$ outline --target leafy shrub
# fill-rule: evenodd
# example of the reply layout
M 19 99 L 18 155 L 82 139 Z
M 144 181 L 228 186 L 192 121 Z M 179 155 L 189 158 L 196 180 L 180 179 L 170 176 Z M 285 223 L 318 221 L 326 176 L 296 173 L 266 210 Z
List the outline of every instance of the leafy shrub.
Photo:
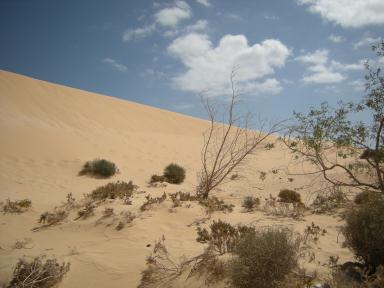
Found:
M 133 181 L 127 182 L 129 183 L 117 181 L 116 183 L 109 183 L 103 186 L 97 188 L 89 194 L 87 196 L 93 200 L 97 200 L 116 199 L 116 198 L 125 199 L 131 197 L 133 193 L 137 188 L 138 187 L 131 182 Z
M 285 189 L 284 189 L 279 192 L 278 197 L 279 197 L 281 202 L 288 203 L 300 203 L 301 201 L 301 195 L 297 192 L 293 190 Z
M 22 213 L 26 211 L 30 208 L 32 203 L 31 200 L 27 199 L 12 201 L 11 202 L 8 198 L 5 203 L 2 207 L 2 211 L 5 213 Z
M 270 150 L 274 148 L 274 143 L 268 143 L 263 147 L 267 150 Z
M 104 159 L 94 159 L 96 160 L 86 162 L 83 167 L 81 171 L 80 170 L 79 175 L 91 175 L 93 176 L 107 178 L 112 176 L 117 172 L 117 168 L 116 165 L 112 162 L 108 161 Z
M 260 200 L 261 199 L 250 196 L 248 196 L 244 198 L 242 206 L 243 207 L 248 211 L 252 211 L 254 208 L 259 206 L 260 204 Z
M 39 288 L 47 288 L 56 286 L 62 279 L 65 274 L 70 270 L 70 263 L 65 263 L 59 264 L 56 259 L 48 259 L 43 263 L 43 256 L 34 258 L 30 263 L 25 259 L 19 259 L 18 263 L 17 263 L 13 273 L 13 277 L 8 287 L 23 287 L 30 288 L 34 287 Z
M 276 287 L 293 269 L 297 267 L 297 256 L 298 246 L 295 238 L 290 231 L 281 229 L 269 229 L 264 231 L 256 231 L 252 233 L 248 233 L 241 239 L 234 252 L 237 256 L 231 264 L 231 283 L 234 287 L 249 288 L 247 287 L 270 288 Z
M 254 231 L 254 227 L 242 226 L 233 226 L 230 224 L 219 220 L 216 222 L 215 220 L 210 226 L 210 233 L 207 229 L 198 227 L 197 230 L 198 237 L 197 237 L 196 241 L 202 243 L 209 243 L 220 255 L 224 254 L 228 252 L 233 252 L 234 249 L 239 240 L 246 234 Z
M 362 192 L 361 192 L 355 196 L 354 200 L 355 204 L 361 205 L 373 200 L 373 201 L 381 196 L 378 195 L 378 193 L 369 191 L 370 190 L 366 190 Z
M 180 184 L 184 181 L 185 177 L 185 169 L 182 167 L 176 164 L 172 163 L 173 164 L 169 164 L 164 170 L 163 176 L 167 179 L 166 181 L 173 184 Z
M 207 209 L 207 213 L 212 213 L 216 211 L 228 212 L 232 212 L 233 210 L 234 205 L 232 204 L 226 204 L 223 200 L 219 200 L 217 197 L 213 196 L 205 199 L 203 198 L 199 200 L 199 204 L 203 206 Z
M 346 213 L 346 225 L 343 232 L 348 246 L 352 249 L 357 257 L 363 260 L 366 265 L 375 268 L 384 263 L 384 199 L 375 199 L 375 201 L 369 201 L 360 205 L 360 207 L 352 209 Z
M 140 212 L 141 210 L 142 212 L 148 210 L 155 204 L 159 204 L 165 201 L 167 196 L 166 197 L 165 191 L 161 197 L 159 197 L 153 198 L 149 195 L 146 196 L 146 202 L 143 203 L 140 208 Z

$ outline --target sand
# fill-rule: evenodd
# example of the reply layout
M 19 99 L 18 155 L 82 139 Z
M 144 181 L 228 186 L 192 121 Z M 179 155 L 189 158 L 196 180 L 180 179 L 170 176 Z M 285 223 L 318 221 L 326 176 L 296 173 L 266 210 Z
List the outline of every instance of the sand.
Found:
M 0 214 L 0 281 L 6 282 L 10 280 L 14 266 L 19 258 L 23 256 L 30 258 L 43 254 L 71 263 L 71 268 L 59 287 L 136 287 L 140 282 L 141 272 L 146 266 L 145 261 L 153 247 L 153 243 L 164 235 L 167 248 L 176 257 L 183 255 L 190 257 L 198 255 L 206 246 L 196 242 L 196 226 L 193 221 L 207 217 L 204 209 L 196 203 L 191 203 L 191 208 L 179 207 L 170 212 L 172 203 L 169 199 L 149 211 L 142 212 L 138 209 L 145 199 L 145 195 L 159 196 L 164 192 L 194 192 L 200 167 L 200 152 L 203 142 L 202 134 L 208 127 L 209 122 L 191 117 L 111 97 L 88 92 L 42 81 L 0 70 L 0 201 L 29 198 L 32 202 L 32 208 L 23 214 Z M 352 259 L 352 253 L 342 246 L 343 239 L 339 231 L 343 223 L 338 215 L 318 215 L 309 213 L 301 220 L 271 216 L 261 211 L 245 213 L 241 205 L 242 199 L 249 195 L 265 198 L 270 194 L 275 195 L 283 188 L 299 188 L 305 203 L 309 205 L 314 197 L 312 192 L 322 187 L 324 182 L 309 176 L 291 176 L 287 173 L 308 171 L 309 167 L 292 165 L 292 157 L 284 146 L 275 138 L 270 138 L 276 147 L 268 151 L 263 145 L 236 173 L 240 174 L 236 180 L 230 181 L 212 193 L 218 197 L 235 205 L 233 213 L 216 212 L 201 226 L 206 227 L 212 220 L 221 219 L 234 224 L 273 225 L 285 225 L 301 233 L 312 221 L 328 232 L 307 249 L 308 255 L 312 252 L 317 256 L 309 263 L 309 257 L 304 256 L 302 265 L 323 275 L 328 273 L 327 263 L 329 256 L 338 255 L 341 262 Z M 118 201 L 104 204 L 96 209 L 95 215 L 85 220 L 73 221 L 77 213 L 73 213 L 62 223 L 34 233 L 31 229 L 38 225 L 37 221 L 41 213 L 51 210 L 65 201 L 69 192 L 79 201 L 83 195 L 104 184 L 117 181 L 132 181 L 139 187 L 132 200 L 132 205 L 124 205 Z M 119 173 L 109 179 L 98 179 L 78 175 L 83 163 L 96 158 L 103 158 L 113 161 L 119 167 Z M 180 185 L 169 184 L 165 187 L 148 187 L 148 180 L 152 174 L 161 174 L 165 166 L 173 162 L 183 165 L 187 172 L 186 181 Z M 118 211 L 130 211 L 137 216 L 130 225 L 119 231 L 105 224 L 95 225 L 105 207 L 110 207 Z M 204 287 L 203 280 L 191 279 L 187 281 L 180 281 L 173 287 Z M 13 249 L 14 242 L 28 238 L 28 245 L 22 249 Z M 261 170 L 267 173 L 265 181 L 259 178 Z

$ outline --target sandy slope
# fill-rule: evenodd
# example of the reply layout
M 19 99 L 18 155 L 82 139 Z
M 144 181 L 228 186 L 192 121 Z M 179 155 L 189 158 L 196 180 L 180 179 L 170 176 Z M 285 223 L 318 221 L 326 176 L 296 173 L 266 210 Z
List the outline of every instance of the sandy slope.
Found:
M 34 207 L 29 211 L 21 215 L 0 214 L 0 280 L 7 281 L 18 258 L 24 255 L 31 257 L 43 253 L 71 263 L 71 268 L 60 287 L 136 287 L 140 279 L 140 273 L 145 267 L 145 259 L 152 249 L 146 246 L 165 235 L 167 247 L 176 256 L 192 256 L 202 252 L 205 247 L 196 242 L 196 226 L 188 225 L 206 216 L 203 209 L 194 202 L 190 208 L 177 208 L 175 213 L 168 212 L 173 203 L 168 200 L 153 210 L 146 212 L 138 212 L 146 194 L 160 195 L 164 192 L 193 191 L 200 162 L 199 158 L 203 132 L 207 127 L 207 122 L 186 116 L 114 98 L 87 92 L 37 80 L 0 70 L 0 200 L 30 198 Z M 263 198 L 276 193 L 282 188 L 301 188 L 313 180 L 307 176 L 293 176 L 293 182 L 288 180 L 287 171 L 301 171 L 303 167 L 288 167 L 292 156 L 277 142 L 275 149 L 268 151 L 262 148 L 238 171 L 240 178 L 228 183 L 214 194 L 236 206 L 234 212 L 229 214 L 215 213 L 206 225 L 213 219 L 221 219 L 234 223 L 262 225 L 288 225 L 300 232 L 313 221 L 328 232 L 309 250 L 316 253 L 316 259 L 310 263 L 303 263 L 309 268 L 325 273 L 326 269 L 323 265 L 331 255 L 338 254 L 342 260 L 351 259 L 351 253 L 341 246 L 342 239 L 337 230 L 342 223 L 338 216 L 308 215 L 303 221 L 267 216 L 263 212 L 243 213 L 241 206 L 242 198 L 247 195 L 254 195 Z M 131 226 L 119 231 L 105 225 L 94 225 L 104 207 L 99 207 L 94 217 L 81 221 L 73 221 L 74 213 L 63 224 L 34 233 L 30 229 L 36 226 L 39 215 L 64 201 L 67 194 L 71 193 L 78 199 L 100 185 L 116 180 L 133 181 L 143 193 L 137 193 L 133 198 L 133 205 L 129 206 L 113 203 L 103 205 L 119 211 L 129 210 L 137 215 Z M 109 159 L 118 165 L 120 173 L 109 180 L 103 180 L 76 176 L 84 162 L 97 157 Z M 187 169 L 186 183 L 159 188 L 147 187 L 147 181 L 153 173 L 161 174 L 163 168 L 171 162 L 177 162 Z M 311 192 L 319 188 L 318 183 L 300 191 L 306 202 L 310 204 Z M 11 249 L 14 242 L 30 237 L 29 249 Z M 202 283 L 195 280 L 178 285 L 182 287 L 203 287 Z M 267 171 L 267 178 L 262 182 L 259 178 L 259 171 Z M 277 175 L 272 173 L 272 169 L 278 169 Z

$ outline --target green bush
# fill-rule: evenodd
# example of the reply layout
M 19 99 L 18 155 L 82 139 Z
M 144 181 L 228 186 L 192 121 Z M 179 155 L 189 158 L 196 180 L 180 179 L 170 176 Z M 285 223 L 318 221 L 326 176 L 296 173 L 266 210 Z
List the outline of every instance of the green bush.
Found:
M 277 229 L 270 229 L 263 231 L 256 231 L 252 233 L 247 233 L 241 240 L 234 251 L 237 256 L 231 263 L 230 272 L 231 283 L 233 287 L 249 288 L 253 287 L 264 288 L 275 288 L 293 269 L 297 267 L 297 243 L 291 232 L 287 230 Z
M 30 262 L 25 259 L 19 259 L 18 263 L 17 263 L 13 273 L 13 277 L 11 281 L 7 287 L 28 287 L 44 288 L 55 287 L 62 279 L 65 274 L 69 271 L 70 267 L 70 263 L 65 263 L 59 264 L 56 259 L 47 259 L 43 264 L 43 257 L 36 257 Z
M 96 160 L 86 162 L 83 167 L 81 171 L 80 170 L 79 175 L 89 175 L 98 177 L 107 178 L 112 176 L 117 172 L 117 168 L 115 164 L 112 162 L 108 161 L 104 159 L 94 159 Z
M 362 205 L 360 204 L 364 204 L 372 200 L 373 201 L 378 198 L 380 197 L 377 192 L 374 192 L 366 190 L 366 191 L 361 192 L 355 196 L 354 200 L 355 204 Z
M 173 184 L 180 184 L 184 181 L 185 177 L 185 169 L 182 167 L 176 164 L 172 163 L 173 164 L 169 164 L 164 170 L 164 172 L 163 174 L 166 179 L 167 182 Z
M 366 265 L 372 268 L 375 268 L 380 265 L 384 264 L 384 200 L 378 198 L 373 200 L 369 200 L 365 203 L 361 204 L 359 208 L 354 208 L 347 212 L 346 217 L 346 225 L 343 232 L 346 239 L 346 243 L 354 252 L 359 259 L 363 260 Z
M 301 195 L 295 191 L 294 190 L 284 189 L 279 192 L 278 197 L 279 197 L 281 202 L 288 203 L 300 203 L 301 201 Z
M 122 199 L 126 199 L 132 196 L 133 192 L 137 189 L 137 186 L 132 183 L 132 181 L 127 182 L 129 183 L 117 181 L 116 183 L 109 183 L 103 186 L 97 188 L 89 194 L 87 196 L 93 200 L 97 200 L 114 199 L 118 198 Z
M 242 207 L 243 207 L 248 211 L 252 211 L 254 208 L 259 206 L 260 204 L 260 200 L 261 199 L 250 196 L 246 196 L 243 201 Z

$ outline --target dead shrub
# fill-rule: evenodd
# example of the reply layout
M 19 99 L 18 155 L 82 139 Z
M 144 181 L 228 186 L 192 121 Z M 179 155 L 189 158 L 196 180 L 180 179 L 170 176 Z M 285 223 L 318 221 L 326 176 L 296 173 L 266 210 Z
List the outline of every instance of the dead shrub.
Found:
M 295 219 L 298 219 L 304 216 L 304 211 L 305 213 L 306 207 L 301 202 L 297 203 L 291 203 L 279 202 L 274 196 L 273 198 L 270 194 L 269 198 L 265 198 L 265 202 L 263 206 L 262 210 L 269 215 L 271 215 L 281 217 L 287 217 Z
M 216 211 L 221 211 L 225 213 L 234 211 L 233 210 L 234 206 L 233 204 L 226 204 L 223 200 L 219 200 L 217 197 L 213 196 L 212 197 L 206 198 L 200 198 L 199 203 L 201 205 L 206 208 L 207 213 L 210 214 Z
M 115 183 L 109 183 L 103 186 L 97 188 L 89 194 L 88 193 L 87 197 L 95 201 L 103 201 L 107 199 L 115 199 L 119 198 L 122 199 L 126 199 L 132 196 L 134 191 L 138 188 L 137 186 L 132 183 L 132 180 L 127 183 L 123 181 L 118 181 Z
M 166 200 L 167 196 L 164 191 L 162 196 L 160 197 L 152 198 L 151 195 L 147 195 L 145 196 L 146 200 L 140 207 L 140 211 L 146 211 L 151 209 L 153 205 L 157 205 L 160 204 Z
M 23 258 L 18 261 L 14 270 L 12 279 L 8 286 L 8 287 L 12 287 L 41 288 L 47 288 L 56 286 L 60 282 L 64 276 L 70 269 L 70 263 L 58 263 L 56 259 L 48 259 L 43 263 L 44 256 L 40 256 L 36 257 L 30 262 Z
M 27 199 L 12 201 L 10 199 L 6 199 L 6 202 L 2 205 L 2 209 L 3 213 L 21 213 L 25 212 L 30 208 L 32 204 L 31 200 Z
M 51 226 L 59 223 L 68 217 L 69 213 L 65 210 L 61 208 L 56 208 L 51 212 L 46 212 L 40 215 L 39 221 L 38 222 L 43 225 L 38 227 L 33 228 L 33 231 L 36 231 L 42 228 Z
M 178 191 L 180 192 L 172 193 L 168 194 L 168 195 L 171 199 L 173 203 L 173 208 L 182 206 L 181 205 L 181 202 L 194 201 L 198 200 L 198 198 L 196 195 L 192 195 L 188 192 L 184 192 Z
M 242 205 L 248 212 L 254 210 L 254 208 L 257 208 L 260 204 L 260 200 L 261 199 L 250 196 L 246 196 L 243 201 Z

